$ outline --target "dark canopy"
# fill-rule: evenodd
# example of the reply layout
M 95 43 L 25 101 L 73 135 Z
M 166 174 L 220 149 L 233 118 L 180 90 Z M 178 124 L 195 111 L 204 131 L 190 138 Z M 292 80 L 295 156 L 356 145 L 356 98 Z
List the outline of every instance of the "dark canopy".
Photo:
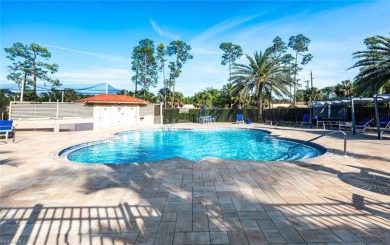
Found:
M 378 138 L 380 138 L 380 130 L 378 106 L 378 102 L 385 102 L 390 101 L 390 94 L 382 94 L 380 95 L 374 95 L 374 97 L 366 97 L 368 98 L 359 97 L 353 98 L 355 97 L 343 98 L 336 98 L 325 100 L 318 100 L 309 102 L 309 107 L 312 108 L 311 112 L 315 115 L 322 116 L 327 118 L 332 116 L 341 118 L 342 116 L 346 117 L 346 113 L 345 108 L 346 104 L 351 106 L 352 122 L 353 134 L 356 134 L 355 122 L 354 105 L 357 104 L 361 104 L 374 103 L 375 109 L 375 114 L 377 125 Z M 336 110 L 332 109 L 332 107 L 336 107 Z

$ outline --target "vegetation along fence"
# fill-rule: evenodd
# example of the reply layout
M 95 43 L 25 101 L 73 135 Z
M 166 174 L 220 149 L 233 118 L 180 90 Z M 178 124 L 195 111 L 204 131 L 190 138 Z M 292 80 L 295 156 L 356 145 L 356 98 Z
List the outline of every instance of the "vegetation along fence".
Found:
M 190 109 L 188 113 L 180 113 L 179 108 L 167 108 L 163 110 L 163 124 L 172 123 L 197 122 L 198 115 L 212 115 L 214 116 L 216 122 L 236 122 L 236 114 L 243 114 L 245 120 L 249 119 L 253 122 L 273 122 L 277 123 L 280 122 L 301 123 L 304 114 L 310 114 L 310 108 L 284 108 L 264 109 L 262 120 L 259 120 L 258 115 L 258 109 L 206 109 L 206 113 L 201 114 L 201 109 Z M 355 105 L 355 120 L 358 122 L 368 117 L 375 117 L 375 110 L 373 106 L 369 105 Z M 379 105 L 379 113 L 380 117 L 386 116 L 390 116 L 390 107 L 386 104 Z M 346 114 L 345 119 L 351 121 L 351 107 L 345 107 Z

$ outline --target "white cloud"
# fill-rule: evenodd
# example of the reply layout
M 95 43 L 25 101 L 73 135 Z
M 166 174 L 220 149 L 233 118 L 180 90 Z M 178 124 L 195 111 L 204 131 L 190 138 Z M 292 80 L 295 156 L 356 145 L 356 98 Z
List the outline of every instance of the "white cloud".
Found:
M 215 48 L 210 48 L 203 46 L 194 46 L 196 47 L 192 47 L 191 53 L 201 55 L 210 55 L 218 54 L 222 55 L 222 51 Z
M 180 38 L 180 36 L 175 34 L 173 34 L 169 32 L 164 30 L 160 27 L 158 26 L 156 22 L 151 19 L 150 18 L 150 22 L 153 28 L 160 36 L 170 39 L 175 40 L 179 40 Z
M 261 13 L 256 15 L 248 16 L 240 16 L 230 19 L 225 20 L 215 25 L 198 35 L 189 42 L 192 43 L 197 43 L 201 42 L 206 41 L 221 33 L 226 31 L 234 27 L 238 26 L 242 24 L 258 17 L 266 13 Z
M 106 60 L 111 61 L 123 63 L 124 62 L 128 63 L 129 61 L 127 58 L 115 56 L 107 55 L 96 53 L 85 51 L 77 50 L 64 47 L 57 46 L 48 44 L 40 44 L 40 45 L 53 48 L 71 52 L 82 54 L 89 56 Z

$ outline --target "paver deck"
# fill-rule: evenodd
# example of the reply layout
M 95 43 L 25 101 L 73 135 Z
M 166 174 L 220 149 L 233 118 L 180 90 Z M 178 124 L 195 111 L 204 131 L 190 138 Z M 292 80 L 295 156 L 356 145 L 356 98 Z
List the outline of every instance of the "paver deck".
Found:
M 69 162 L 57 156 L 60 150 L 73 145 L 110 137 L 116 132 L 131 128 L 78 132 L 17 132 L 16 144 L 0 143 L 0 169 L 1 173 L 0 188 L 1 207 L 0 214 L 0 244 L 287 244 L 390 244 L 390 141 L 388 137 L 380 141 L 373 135 L 348 135 L 348 156 L 342 156 L 343 138 L 336 135 L 324 137 L 315 141 L 327 148 L 328 152 L 318 158 L 288 162 L 263 162 L 235 161 L 213 158 L 208 158 L 198 161 L 176 158 L 156 162 L 136 163 L 125 165 L 89 165 Z M 174 124 L 175 128 L 218 128 L 238 127 L 266 129 L 281 137 L 308 140 L 322 134 L 323 130 L 302 128 L 274 127 L 258 124 L 243 125 L 223 123 L 203 124 Z

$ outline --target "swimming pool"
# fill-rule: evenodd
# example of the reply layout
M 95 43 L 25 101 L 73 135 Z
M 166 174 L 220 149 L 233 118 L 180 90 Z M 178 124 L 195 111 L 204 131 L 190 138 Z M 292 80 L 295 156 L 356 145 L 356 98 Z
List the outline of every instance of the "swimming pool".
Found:
M 60 156 L 66 158 L 71 161 L 92 164 L 98 163 L 111 164 L 137 163 L 156 161 L 176 157 L 180 157 L 191 160 L 198 160 L 208 157 L 236 160 L 265 161 L 279 161 L 303 159 L 316 157 L 326 152 L 323 147 L 313 144 L 305 144 L 301 141 L 282 139 L 269 136 L 268 132 L 257 130 L 239 129 L 193 130 L 148 130 L 132 131 L 120 133 L 116 137 L 111 140 L 93 142 L 70 147 L 60 152 Z

